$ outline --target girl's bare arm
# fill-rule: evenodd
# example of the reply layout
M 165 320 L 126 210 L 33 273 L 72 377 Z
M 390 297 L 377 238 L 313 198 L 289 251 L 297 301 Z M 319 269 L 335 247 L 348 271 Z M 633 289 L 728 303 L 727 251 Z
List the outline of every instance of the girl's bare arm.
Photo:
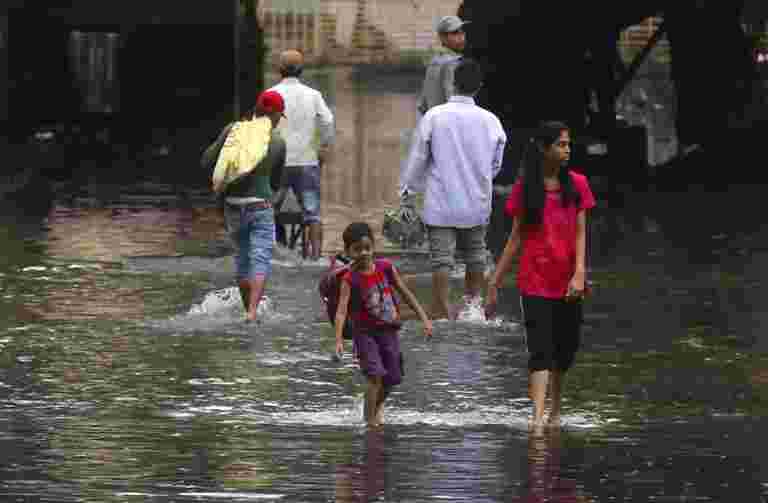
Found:
M 576 231 L 575 254 L 575 268 L 573 276 L 569 284 L 569 292 L 573 292 L 577 296 L 583 295 L 586 285 L 586 231 L 587 211 L 583 210 L 578 213 Z
M 586 272 L 586 238 L 587 216 L 587 210 L 584 210 L 578 213 L 577 220 L 576 244 L 575 249 L 576 253 L 575 272 L 583 274 Z

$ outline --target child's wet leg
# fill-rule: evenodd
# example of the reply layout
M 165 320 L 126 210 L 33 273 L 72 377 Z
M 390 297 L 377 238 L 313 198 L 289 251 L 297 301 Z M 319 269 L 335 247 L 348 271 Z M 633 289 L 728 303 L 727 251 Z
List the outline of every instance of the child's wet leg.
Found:
M 562 371 L 558 370 L 552 370 L 549 379 L 549 394 L 551 405 L 549 419 L 549 423 L 553 425 L 557 425 L 560 423 L 561 411 L 561 407 L 562 387 L 564 375 Z
M 370 376 L 368 379 L 368 389 L 366 394 L 365 407 L 365 419 L 369 427 L 374 427 L 378 426 L 376 415 L 377 415 L 378 404 L 380 392 L 382 388 L 382 378 L 379 376 Z
M 384 424 L 384 404 L 393 386 L 383 385 L 380 390 L 378 400 L 376 414 L 376 421 L 379 425 Z
M 470 298 L 474 298 L 480 296 L 485 282 L 486 282 L 484 271 L 471 271 L 467 270 L 465 273 L 465 295 Z
M 529 395 L 534 404 L 534 412 L 532 421 L 534 426 L 540 426 L 543 422 L 545 407 L 545 403 L 550 372 L 549 370 L 538 370 L 530 373 L 529 380 Z
M 433 294 L 431 310 L 431 317 L 434 319 L 446 319 L 450 318 L 449 299 L 449 290 L 450 292 L 449 281 L 450 277 L 448 272 L 442 270 L 433 272 L 432 277 L 432 292 Z
M 249 308 L 250 303 L 251 287 L 249 279 L 242 279 L 238 281 L 238 286 L 241 298 L 245 312 L 247 313 Z
M 266 279 L 265 277 L 261 276 L 249 280 L 250 286 L 250 294 L 249 303 L 247 309 L 247 319 L 251 321 L 255 321 L 257 317 L 257 309 L 263 295 Z

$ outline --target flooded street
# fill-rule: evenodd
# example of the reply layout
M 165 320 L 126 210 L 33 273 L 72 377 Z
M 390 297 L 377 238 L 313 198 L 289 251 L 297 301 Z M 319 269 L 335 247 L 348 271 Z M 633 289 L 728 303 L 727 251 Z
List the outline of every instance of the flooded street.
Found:
M 221 216 L 207 198 L 123 198 L 96 200 L 70 194 L 3 205 L 0 232 L 4 246 L 0 266 L 0 498 L 1 502 L 219 502 L 256 501 L 315 502 L 768 502 L 768 461 L 763 438 L 768 426 L 768 341 L 765 337 L 768 251 L 763 222 L 740 222 L 739 200 L 760 200 L 759 188 L 745 188 L 712 202 L 685 194 L 638 194 L 628 207 L 649 209 L 632 213 L 600 206 L 595 212 L 589 248 L 595 293 L 586 306 L 583 349 L 566 381 L 563 428 L 529 435 L 526 356 L 512 274 L 501 294 L 501 322 L 436 322 L 433 340 L 424 340 L 417 322 L 407 322 L 402 333 L 406 377 L 387 403 L 384 431 L 368 433 L 362 423 L 363 382 L 348 355 L 340 364 L 332 362 L 333 335 L 316 292 L 323 265 L 303 264 L 292 250 L 278 250 L 260 325 L 246 325 L 233 285 L 233 266 Z M 411 90 L 402 93 L 364 93 L 356 103 L 336 106 L 340 139 L 335 160 L 322 174 L 326 253 L 339 247 L 339 231 L 352 219 L 365 218 L 380 228 L 383 212 L 394 204 L 405 110 L 414 110 Z M 410 278 L 418 297 L 428 305 L 431 281 L 425 254 L 402 251 L 381 240 L 380 246 Z M 679 211 L 683 196 L 697 212 Z M 453 294 L 458 298 L 461 279 L 455 277 Z
M 708 250 L 697 258 L 676 247 L 672 236 L 648 223 L 634 230 L 595 214 L 593 251 L 596 294 L 588 304 L 583 351 L 567 382 L 564 428 L 541 436 L 529 435 L 527 423 L 531 408 L 526 396 L 526 358 L 513 287 L 503 290 L 504 323 L 437 322 L 434 339 L 425 342 L 415 321 L 405 324 L 406 377 L 389 401 L 384 432 L 367 433 L 361 423 L 362 382 L 350 360 L 332 364 L 333 335 L 315 292 L 322 266 L 301 264 L 291 251 L 278 253 L 262 325 L 246 325 L 231 289 L 231 260 L 217 209 L 207 206 L 114 204 L 99 208 L 55 203 L 44 215 L 6 217 L 1 225 L 5 246 L 0 272 L 2 323 L 0 330 L 0 493 L 5 501 L 356 501 L 724 501 L 761 502 L 768 496 L 768 463 L 761 438 L 768 425 L 768 349 L 763 335 L 765 279 L 754 271 L 766 251 L 739 252 L 734 240 L 717 235 L 697 245 Z M 428 301 L 430 280 L 422 254 L 395 254 L 393 260 L 412 276 L 419 298 Z

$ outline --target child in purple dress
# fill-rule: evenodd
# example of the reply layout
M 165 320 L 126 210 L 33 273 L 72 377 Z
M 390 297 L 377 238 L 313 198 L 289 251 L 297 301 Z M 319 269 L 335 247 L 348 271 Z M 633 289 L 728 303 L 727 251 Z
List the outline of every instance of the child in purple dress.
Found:
M 345 252 L 353 261 L 349 271 L 342 276 L 335 322 L 337 355 L 343 353 L 343 332 L 348 316 L 352 321 L 354 343 L 362 372 L 366 375 L 368 382 L 365 400 L 365 419 L 370 427 L 379 427 L 383 422 L 383 405 L 392 387 L 400 383 L 402 376 L 402 355 L 399 342 L 399 331 L 401 324 L 398 303 L 393 291 L 397 292 L 418 315 L 422 322 L 425 336 L 432 337 L 432 323 L 414 295 L 403 282 L 396 268 L 388 260 L 374 259 L 374 238 L 370 227 L 366 223 L 358 222 L 349 225 L 343 233 Z

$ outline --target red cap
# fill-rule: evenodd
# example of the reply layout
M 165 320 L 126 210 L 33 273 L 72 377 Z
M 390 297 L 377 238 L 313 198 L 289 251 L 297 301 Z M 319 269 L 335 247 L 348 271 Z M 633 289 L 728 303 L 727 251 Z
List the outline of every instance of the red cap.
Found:
M 265 113 L 280 112 L 283 117 L 285 117 L 284 111 L 285 109 L 285 105 L 283 97 L 276 91 L 272 90 L 268 90 L 263 92 L 258 96 L 256 106 Z

